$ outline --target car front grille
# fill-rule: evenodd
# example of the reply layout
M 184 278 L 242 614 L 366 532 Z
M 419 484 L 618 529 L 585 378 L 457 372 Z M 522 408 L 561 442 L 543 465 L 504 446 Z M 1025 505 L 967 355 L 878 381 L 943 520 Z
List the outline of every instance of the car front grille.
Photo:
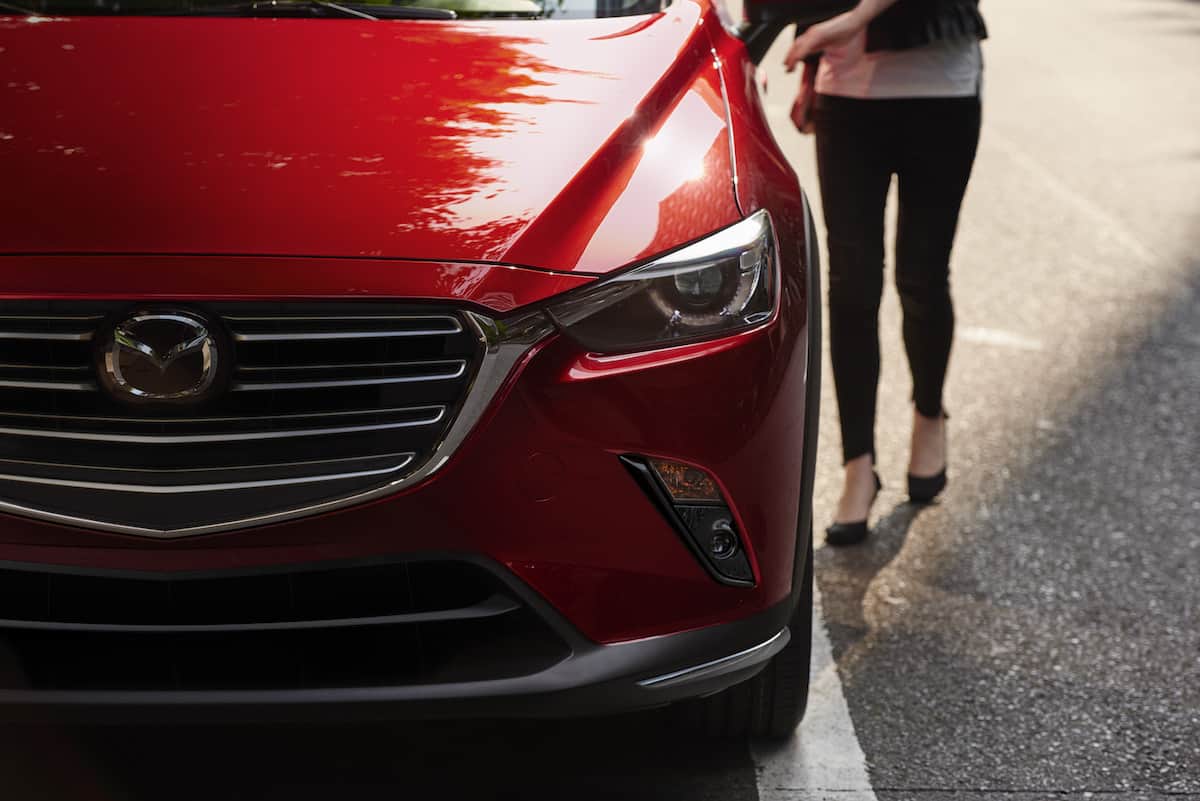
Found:
M 480 336 L 466 315 L 454 310 L 379 302 L 346 303 L 322 302 L 181 304 L 183 309 L 203 315 L 219 332 L 234 366 L 219 392 L 195 405 L 168 402 L 131 405 L 120 401 L 102 382 L 96 348 L 105 331 L 147 304 L 0 301 L 0 506 L 11 511 L 26 511 L 56 520 L 152 536 L 176 536 L 280 519 L 397 485 L 427 462 L 445 437 L 463 404 L 483 355 Z
M 545 669 L 569 655 L 569 645 L 493 571 L 465 560 L 417 560 L 289 566 L 269 569 L 186 574 L 122 572 L 78 572 L 12 564 L 0 566 L 0 689 L 73 690 L 165 690 L 272 689 L 443 683 L 515 677 Z

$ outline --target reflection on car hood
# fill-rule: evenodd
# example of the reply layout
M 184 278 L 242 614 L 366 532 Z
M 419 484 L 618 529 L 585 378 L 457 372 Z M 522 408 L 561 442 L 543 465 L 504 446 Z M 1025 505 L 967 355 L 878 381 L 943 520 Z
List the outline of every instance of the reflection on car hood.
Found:
M 604 272 L 736 220 L 722 99 L 698 5 L 686 0 L 653 17 L 578 21 L 386 22 L 339 20 L 135 18 L 0 18 L 0 171 L 6 190 L 0 197 L 0 251 L 10 253 L 182 253 L 368 257 L 503 262 L 552 269 Z

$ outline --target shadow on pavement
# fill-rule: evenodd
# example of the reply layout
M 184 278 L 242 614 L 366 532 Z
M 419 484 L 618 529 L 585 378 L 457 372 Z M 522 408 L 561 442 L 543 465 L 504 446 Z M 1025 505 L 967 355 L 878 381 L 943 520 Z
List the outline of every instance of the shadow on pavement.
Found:
M 1064 793 L 1200 795 L 1200 522 L 1200 263 L 1159 308 L 1146 301 L 1124 305 L 1128 329 L 1097 329 L 1103 347 L 1098 358 L 1082 362 L 1065 355 L 1043 377 L 1074 385 L 1070 396 L 1054 406 L 1037 396 L 1020 406 L 1027 431 L 1008 431 L 966 469 L 961 458 L 947 499 L 906 536 L 913 519 L 900 506 L 880 524 L 878 536 L 863 551 L 821 552 L 817 564 L 830 630 L 856 728 L 878 786 L 936 787 L 952 793 L 999 788 L 1047 797 Z M 977 418 L 976 432 L 994 424 Z
M 510 801 L 538 799 L 684 799 L 691 801 L 733 801 L 756 798 L 753 769 L 744 744 L 687 740 L 669 717 L 661 713 L 561 722 L 440 722 L 413 724 L 274 726 L 112 727 L 77 729 L 14 727 L 0 732 L 0 794 L 11 799 L 69 799 L 73 801 L 286 799 L 290 801 L 422 798 Z
M 873 524 L 870 537 L 861 545 L 837 548 L 827 547 L 819 549 L 815 555 L 816 576 L 821 594 L 825 619 L 838 657 L 865 635 L 870 628 L 864 618 L 864 599 L 873 580 L 899 554 L 905 543 L 910 529 L 920 514 L 929 507 L 904 501 Z

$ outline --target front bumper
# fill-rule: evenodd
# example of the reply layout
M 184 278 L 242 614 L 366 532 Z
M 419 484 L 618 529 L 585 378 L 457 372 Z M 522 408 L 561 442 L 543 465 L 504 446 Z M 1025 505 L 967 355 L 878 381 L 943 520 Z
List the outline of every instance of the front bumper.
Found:
M 287 689 L 99 690 L 0 689 L 0 721 L 163 722 L 330 720 L 483 717 L 554 717 L 622 712 L 658 707 L 686 698 L 710 694 L 750 678 L 788 644 L 792 602 L 786 601 L 767 611 L 736 622 L 612 645 L 599 645 L 583 637 L 535 593 L 498 566 L 476 558 L 471 563 L 492 573 L 567 646 L 560 660 L 531 674 L 494 679 L 367 686 L 324 686 Z
M 776 324 L 726 340 L 630 357 L 596 359 L 561 337 L 548 341 L 521 366 L 450 461 L 425 482 L 371 503 L 280 524 L 167 541 L 69 527 L 13 516 L 0 518 L 0 560 L 92 570 L 126 570 L 164 573 L 252 569 L 433 551 L 483 555 L 514 573 L 592 641 L 609 644 L 720 624 L 765 611 L 791 594 L 803 456 L 804 358 L 794 319 L 785 309 Z M 702 466 L 716 478 L 735 515 L 756 573 L 754 587 L 727 587 L 713 580 L 621 462 L 624 454 L 659 456 Z

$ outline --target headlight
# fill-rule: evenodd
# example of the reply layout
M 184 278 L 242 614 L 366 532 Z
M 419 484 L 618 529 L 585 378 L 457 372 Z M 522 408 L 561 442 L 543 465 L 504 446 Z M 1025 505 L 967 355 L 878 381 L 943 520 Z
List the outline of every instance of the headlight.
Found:
M 761 210 L 746 219 L 693 244 L 561 300 L 546 309 L 559 329 L 593 352 L 610 353 L 658 348 L 722 336 L 765 323 L 774 315 L 779 282 L 773 230 L 767 213 Z

